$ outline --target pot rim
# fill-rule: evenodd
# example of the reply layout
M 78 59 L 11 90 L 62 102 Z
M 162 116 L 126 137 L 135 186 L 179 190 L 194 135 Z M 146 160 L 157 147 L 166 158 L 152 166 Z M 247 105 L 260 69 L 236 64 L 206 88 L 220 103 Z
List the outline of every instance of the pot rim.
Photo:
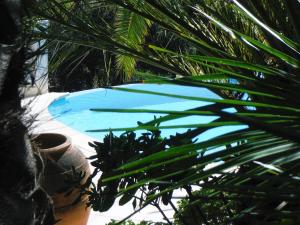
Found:
M 32 140 L 35 141 L 40 137 L 42 136 L 49 137 L 59 137 L 64 138 L 64 142 L 60 144 L 53 147 L 48 148 L 44 148 L 38 147 L 39 151 L 42 153 L 51 153 L 56 152 L 61 150 L 66 149 L 70 147 L 72 143 L 71 142 L 71 138 L 69 136 L 62 134 L 58 133 L 54 133 L 47 132 L 43 133 L 40 133 L 33 136 Z

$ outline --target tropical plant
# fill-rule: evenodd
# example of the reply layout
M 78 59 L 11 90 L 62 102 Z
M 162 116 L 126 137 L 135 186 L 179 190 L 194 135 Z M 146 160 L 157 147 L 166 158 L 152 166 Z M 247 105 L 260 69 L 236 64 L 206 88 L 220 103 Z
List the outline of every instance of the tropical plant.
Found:
M 167 129 L 171 126 L 154 126 L 160 122 L 193 115 L 216 115 L 218 119 L 207 124 L 200 123 L 180 125 L 176 127 L 192 128 L 200 133 L 218 126 L 246 124 L 247 128 L 200 143 L 191 143 L 165 149 L 147 156 L 137 155 L 130 162 L 115 169 L 110 177 L 104 177 L 96 188 L 98 192 L 109 183 L 132 176 L 142 176 L 141 181 L 118 189 L 116 195 L 123 195 L 146 184 L 150 185 L 169 180 L 167 187 L 148 196 L 145 205 L 178 188 L 193 185 L 212 190 L 208 197 L 214 199 L 224 193 L 225 198 L 239 202 L 239 212 L 229 219 L 235 224 L 299 224 L 299 174 L 300 170 L 299 149 L 300 136 L 299 131 L 299 100 L 297 96 L 300 81 L 299 74 L 300 51 L 299 42 L 300 27 L 297 17 L 300 11 L 300 1 L 266 1 L 234 0 L 228 1 L 160 0 L 106 0 L 84 1 L 86 6 L 79 15 L 75 15 L 65 6 L 73 1 L 53 1 L 45 1 L 45 6 L 41 6 L 35 12 L 41 16 L 65 27 L 66 34 L 47 34 L 47 30 L 43 30 L 38 34 L 42 37 L 108 51 L 133 58 L 161 69 L 166 72 L 158 75 L 148 72 L 135 72 L 148 82 L 154 82 L 187 85 L 210 88 L 224 99 L 214 99 L 167 94 L 148 91 L 134 90 L 135 92 L 208 102 L 213 104 L 205 107 L 183 111 L 159 110 L 115 110 L 120 112 L 133 113 L 139 111 L 169 114 L 151 122 L 131 128 L 122 128 L 126 131 Z M 157 43 L 149 43 L 136 48 L 121 38 L 115 36 L 113 27 L 105 21 L 104 26 L 99 26 L 97 22 L 88 17 L 90 8 L 100 8 L 109 5 L 121 7 L 146 19 L 178 38 L 190 43 L 195 49 L 193 53 L 170 49 Z M 176 171 L 162 174 L 158 173 L 151 176 L 144 176 L 154 168 L 163 168 L 196 156 L 200 157 L 194 163 Z M 71 38 L 66 35 L 70 31 L 86 35 L 87 39 Z M 221 149 L 211 154 L 200 154 L 205 151 L 216 148 Z M 223 162 L 213 167 L 204 168 L 209 164 L 216 161 Z M 189 204 L 196 205 L 201 201 L 194 198 Z M 229 108 L 236 108 L 235 114 L 224 110 Z M 111 87 L 118 90 L 133 91 L 124 88 Z M 178 75 L 172 80 L 167 73 Z M 173 181 L 174 177 L 183 176 L 179 180 Z M 113 111 L 108 109 L 98 109 L 98 111 Z
M 56 46 L 48 46 L 49 58 L 49 71 L 48 75 L 49 85 L 49 90 L 57 92 L 72 92 L 112 85 L 116 85 L 120 83 L 120 80 L 113 76 L 114 72 L 112 65 L 113 59 L 114 57 L 109 53 L 105 51 L 93 50 L 84 46 L 75 46 L 71 44 L 56 44 Z
M 30 6 L 30 2 L 17 0 L 14 1 L 2 0 L 0 4 L 0 109 L 0 177 L 1 181 L 0 188 L 0 224 L 41 225 L 54 224 L 55 222 L 49 197 L 41 187 L 38 181 L 42 174 L 42 162 L 39 156 L 34 152 L 30 143 L 28 131 L 23 123 L 20 90 L 21 84 L 28 69 L 32 54 L 30 47 L 30 36 L 21 24 L 26 11 Z
M 115 57 L 107 51 L 96 49 L 92 49 L 86 46 L 75 45 L 71 43 L 62 42 L 55 40 L 46 39 L 44 46 L 47 49 L 49 57 L 48 75 L 49 81 L 49 91 L 58 91 L 67 92 L 77 91 L 105 86 L 118 84 L 122 81 L 120 77 L 115 76 L 116 72 L 112 65 L 115 61 Z M 102 9 L 104 10 L 91 11 L 90 16 L 95 19 L 100 16 L 107 19 L 113 21 L 115 9 Z M 47 24 L 47 31 L 51 34 L 64 33 L 65 31 L 63 27 L 48 21 Z M 70 4 L 66 6 L 74 11 L 76 13 L 80 15 L 82 7 L 85 7 L 83 3 L 78 2 L 75 4 Z M 88 38 L 84 34 L 70 31 L 67 35 L 71 36 L 77 36 L 77 38 L 82 39 Z M 34 26 L 31 28 L 35 29 Z
M 53 39 L 46 39 L 45 46 L 49 55 L 49 64 L 48 68 L 49 72 L 49 89 L 52 91 L 75 91 L 92 88 L 119 84 L 125 82 L 130 82 L 134 80 L 133 76 L 136 67 L 156 71 L 156 69 L 137 62 L 135 58 L 121 54 L 112 55 L 110 52 L 98 49 L 92 49 L 88 46 L 78 45 Z M 84 15 L 104 26 L 106 23 L 110 25 L 112 30 L 111 34 L 119 41 L 125 43 L 129 47 L 136 49 L 141 49 L 146 40 L 144 39 L 160 40 L 160 36 L 165 34 L 153 35 L 148 34 L 154 29 L 160 29 L 156 26 L 152 25 L 151 21 L 128 10 L 117 6 L 107 6 L 102 4 L 103 7 L 99 7 L 91 9 L 89 7 L 89 14 Z M 65 33 L 67 29 L 51 21 L 47 23 L 47 31 L 48 35 L 60 33 Z M 77 14 L 81 14 L 83 9 L 87 7 L 83 2 L 77 2 L 73 4 L 66 4 L 67 8 Z M 82 40 L 88 38 L 87 35 L 69 30 L 67 36 L 71 38 L 75 37 Z M 174 42 L 174 36 L 167 38 L 167 46 Z M 32 25 L 32 28 L 34 31 L 36 26 Z M 184 47 L 182 44 L 178 46 Z M 105 23 L 100 23 L 105 20 Z
M 135 159 L 143 158 L 162 151 L 165 151 L 169 148 L 194 143 L 193 139 L 200 133 L 191 130 L 184 134 L 178 134 L 165 138 L 161 136 L 161 130 L 151 130 L 144 133 L 140 136 L 133 132 L 125 132 L 119 137 L 112 134 L 106 135 L 103 142 L 98 142 L 90 143 L 90 146 L 94 148 L 97 154 L 90 157 L 91 163 L 95 168 L 92 178 L 100 172 L 102 172 L 98 183 L 99 185 L 93 184 L 93 188 L 89 188 L 91 185 L 91 179 L 86 184 L 86 191 L 90 198 L 89 204 L 94 210 L 102 212 L 111 208 L 118 196 L 118 191 L 143 181 L 144 177 L 156 177 L 157 174 L 164 175 L 192 166 L 199 158 L 195 154 L 184 160 L 178 166 L 177 162 L 160 167 L 154 167 L 150 169 L 142 176 L 139 174 L 134 174 L 127 177 L 120 176 L 115 172 L 118 168 Z M 143 206 L 147 202 L 148 197 L 165 189 L 174 182 L 180 181 L 187 174 L 179 174 L 181 175 L 171 177 L 157 183 L 138 185 L 122 195 L 119 201 L 119 205 L 124 205 L 131 201 L 134 208 Z M 164 194 L 159 198 L 147 203 L 156 207 L 163 216 L 166 221 L 170 224 L 170 222 L 159 205 L 159 201 L 166 205 L 170 204 L 174 207 L 171 201 L 172 197 L 172 191 Z M 111 182 L 104 182 L 102 186 L 102 181 L 113 176 L 119 177 Z
M 148 32 L 152 22 L 148 19 L 127 9 L 121 7 L 117 7 L 117 11 L 114 26 L 115 30 L 114 34 L 117 40 L 123 43 L 128 47 L 138 50 L 141 50 L 145 40 L 144 40 Z M 129 56 L 121 54 L 117 54 L 116 59 L 116 65 L 119 72 L 123 74 L 127 80 L 133 75 L 136 64 L 136 61 L 134 57 Z M 143 2 L 139 1 L 134 2 L 135 7 L 143 7 Z
M 106 224 L 107 225 L 118 225 L 116 224 L 125 225 L 166 225 L 166 224 L 159 222 L 143 221 L 142 221 L 138 223 L 134 223 L 133 221 L 129 220 L 125 222 L 121 223 L 116 222 L 118 221 L 113 220 L 112 221 Z
M 203 190 L 195 191 L 193 194 L 195 198 L 199 200 L 198 206 L 199 204 L 203 213 L 204 214 L 199 214 L 198 210 L 196 206 L 191 204 L 191 199 L 182 199 L 178 204 L 178 209 L 177 213 L 175 213 L 174 217 L 175 219 L 174 224 L 179 225 L 183 225 L 183 219 L 188 224 L 203 224 L 207 220 L 209 224 L 216 225 L 228 225 L 233 223 L 230 218 L 238 214 L 239 207 L 237 202 L 233 200 L 228 200 L 225 196 L 221 194 L 215 198 L 209 198 L 210 194 L 214 192 L 214 190 L 204 189 Z M 204 215 L 205 221 L 203 218 Z

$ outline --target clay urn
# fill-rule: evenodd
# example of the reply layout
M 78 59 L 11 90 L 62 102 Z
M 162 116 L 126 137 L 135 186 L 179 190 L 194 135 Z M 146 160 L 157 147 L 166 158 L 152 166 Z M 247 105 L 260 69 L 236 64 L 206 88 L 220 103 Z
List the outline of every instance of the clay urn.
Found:
M 57 225 L 87 225 L 90 209 L 86 206 L 87 200 L 87 196 L 80 196 L 80 189 L 77 184 L 76 187 L 70 185 L 73 178 L 75 179 L 76 175 L 82 173 L 84 176 L 80 183 L 82 184 L 86 181 L 90 174 L 89 164 L 86 158 L 80 150 L 72 144 L 70 138 L 64 135 L 56 133 L 44 133 L 33 136 L 33 143 L 38 149 L 44 161 L 44 172 L 41 181 L 42 186 L 51 197 L 53 202 L 55 217 L 58 221 Z

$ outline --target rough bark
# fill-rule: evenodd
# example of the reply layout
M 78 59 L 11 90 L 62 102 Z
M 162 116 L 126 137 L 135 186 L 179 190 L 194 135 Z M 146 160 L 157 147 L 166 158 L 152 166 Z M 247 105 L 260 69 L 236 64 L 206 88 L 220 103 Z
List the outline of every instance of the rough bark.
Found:
M 53 217 L 49 199 L 46 193 L 39 187 L 39 176 L 42 170 L 42 162 L 36 154 L 32 150 L 30 142 L 27 134 L 27 130 L 20 120 L 20 116 L 22 112 L 20 105 L 20 100 L 18 90 L 18 86 L 24 74 L 24 66 L 26 49 L 23 45 L 21 20 L 25 1 L 15 0 L 0 0 L 0 225 L 24 225 L 53 224 Z

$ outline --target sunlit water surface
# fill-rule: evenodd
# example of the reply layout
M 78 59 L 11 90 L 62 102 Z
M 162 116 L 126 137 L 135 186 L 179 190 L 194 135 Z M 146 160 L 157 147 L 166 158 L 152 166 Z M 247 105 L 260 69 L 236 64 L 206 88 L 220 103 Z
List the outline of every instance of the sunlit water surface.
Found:
M 53 102 L 47 109 L 55 119 L 70 127 L 91 137 L 101 141 L 108 132 L 87 132 L 87 130 L 128 127 L 136 127 L 137 121 L 144 122 L 148 122 L 155 117 L 164 116 L 164 114 L 142 113 L 126 113 L 104 112 L 96 112 L 89 110 L 92 108 L 123 109 L 142 109 L 165 110 L 185 110 L 207 105 L 212 103 L 206 102 L 154 95 L 128 92 L 110 89 L 101 89 L 103 88 L 72 93 Z M 217 99 L 221 99 L 218 95 L 204 88 L 191 87 L 175 85 L 159 84 L 134 84 L 130 85 L 124 85 L 120 87 L 142 90 L 152 91 L 179 95 L 210 98 Z M 214 116 L 190 116 L 178 119 L 161 123 L 160 126 L 187 124 L 208 123 L 218 118 Z M 246 126 L 225 126 L 211 129 L 203 133 L 197 137 L 198 141 L 203 141 L 230 132 L 246 128 Z M 167 137 L 178 132 L 183 132 L 188 129 L 181 128 L 179 129 L 168 129 L 162 130 L 162 136 Z M 119 135 L 123 132 L 114 132 L 115 135 Z M 145 131 L 138 131 L 139 134 Z

